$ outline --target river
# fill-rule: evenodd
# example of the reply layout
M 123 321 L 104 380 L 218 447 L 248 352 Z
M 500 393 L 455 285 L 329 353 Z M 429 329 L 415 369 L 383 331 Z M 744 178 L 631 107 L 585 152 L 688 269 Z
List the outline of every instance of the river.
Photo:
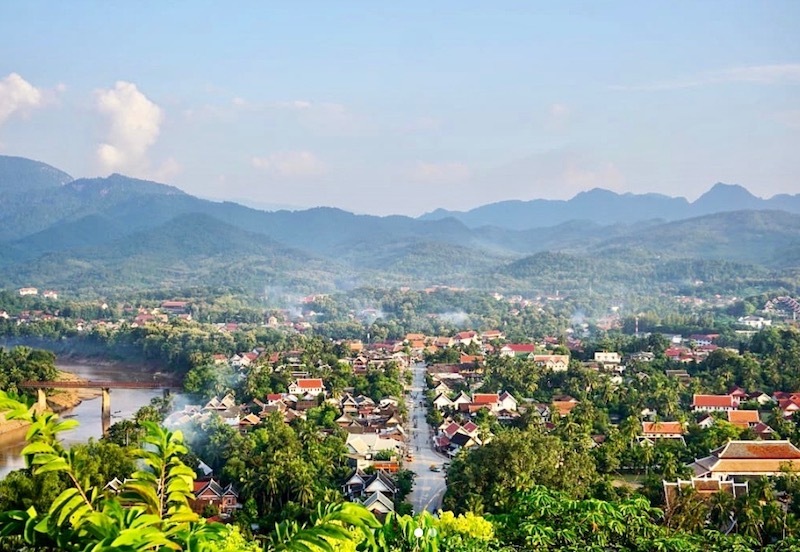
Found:
M 64 418 L 77 420 L 81 424 L 76 429 L 63 433 L 62 442 L 67 446 L 77 443 L 84 443 L 90 438 L 99 439 L 102 435 L 101 410 L 101 401 L 99 396 L 91 399 L 86 399 L 79 405 L 60 414 Z M 108 365 L 88 364 L 71 361 L 56 362 L 60 370 L 72 373 L 84 379 L 111 381 L 134 381 L 151 377 L 150 373 L 132 373 L 132 368 L 128 365 Z M 148 404 L 152 398 L 161 396 L 162 392 L 156 389 L 135 389 L 111 390 L 111 423 L 131 418 L 139 408 Z M 26 443 L 24 439 L 27 427 L 0 436 L 0 479 L 13 470 L 24 468 L 24 461 L 20 454 Z

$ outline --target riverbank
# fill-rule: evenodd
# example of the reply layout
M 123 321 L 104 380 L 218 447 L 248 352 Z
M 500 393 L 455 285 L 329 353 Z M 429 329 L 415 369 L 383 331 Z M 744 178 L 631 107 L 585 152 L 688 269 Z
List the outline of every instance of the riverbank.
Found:
M 96 398 L 100 395 L 100 391 L 93 389 L 64 389 L 55 391 L 47 397 L 48 410 L 57 413 L 73 408 L 81 404 L 84 400 Z M 30 423 L 20 420 L 7 420 L 4 415 L 0 412 L 0 436 L 13 433 L 18 433 Z M 86 381 L 75 374 L 60 369 L 55 381 L 74 382 Z
M 57 358 L 56 365 L 58 372 L 57 381 L 74 382 L 88 381 L 72 371 L 82 371 L 87 366 L 99 372 L 109 371 L 117 373 L 121 372 L 140 375 L 144 375 L 148 380 L 155 376 L 164 376 L 155 366 L 132 362 L 82 357 L 75 354 Z M 48 410 L 57 413 L 72 409 L 80 405 L 83 401 L 98 398 L 101 394 L 100 390 L 91 388 L 79 389 L 62 389 L 50 391 L 47 397 Z M 16 420 L 7 420 L 0 412 L 0 435 L 16 434 L 28 426 L 27 422 Z

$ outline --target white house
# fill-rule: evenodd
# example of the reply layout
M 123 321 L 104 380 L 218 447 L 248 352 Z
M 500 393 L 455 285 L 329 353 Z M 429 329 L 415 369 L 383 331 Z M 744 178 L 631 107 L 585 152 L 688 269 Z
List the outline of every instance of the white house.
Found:
M 323 380 L 318 378 L 299 378 L 289 386 L 289 393 L 294 395 L 301 396 L 311 395 L 315 397 L 325 392 Z

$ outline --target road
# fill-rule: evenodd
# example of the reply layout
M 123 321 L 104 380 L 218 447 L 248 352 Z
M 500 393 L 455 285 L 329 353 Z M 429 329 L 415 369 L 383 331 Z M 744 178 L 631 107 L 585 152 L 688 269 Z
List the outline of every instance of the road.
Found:
M 431 465 L 442 467 L 442 463 L 446 461 L 445 457 L 434 451 L 431 437 L 432 433 L 425 419 L 426 411 L 425 407 L 420 404 L 425 399 L 425 363 L 417 363 L 412 368 L 414 377 L 411 389 L 410 409 L 409 450 L 414 456 L 413 462 L 406 462 L 406 468 L 410 469 L 416 473 L 413 490 L 409 497 L 415 513 L 419 513 L 425 510 L 435 512 L 440 509 L 443 496 L 446 490 L 444 471 L 434 472 L 430 470 Z

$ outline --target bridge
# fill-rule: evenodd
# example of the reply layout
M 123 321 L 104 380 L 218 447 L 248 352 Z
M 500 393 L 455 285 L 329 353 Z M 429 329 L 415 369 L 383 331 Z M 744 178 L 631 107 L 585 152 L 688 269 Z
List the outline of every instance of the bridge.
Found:
M 101 389 L 101 416 L 103 428 L 103 433 L 107 433 L 111 418 L 110 393 L 111 389 L 163 389 L 166 396 L 172 389 L 180 389 L 180 386 L 173 383 L 163 382 L 108 381 L 100 380 L 85 380 L 81 381 L 26 381 L 18 384 L 18 388 L 36 389 L 37 397 L 36 410 L 41 413 L 47 409 L 46 389 Z

